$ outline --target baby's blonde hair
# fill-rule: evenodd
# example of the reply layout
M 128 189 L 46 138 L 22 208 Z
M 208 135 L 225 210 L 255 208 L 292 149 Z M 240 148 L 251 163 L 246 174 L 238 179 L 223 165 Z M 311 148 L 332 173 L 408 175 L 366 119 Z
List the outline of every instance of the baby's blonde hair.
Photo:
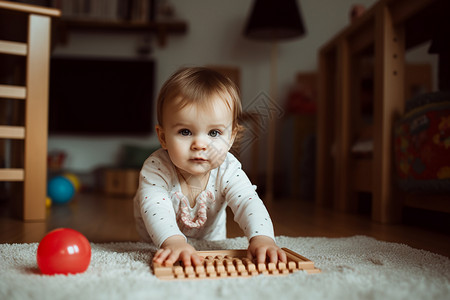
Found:
M 238 88 L 232 80 L 220 73 L 211 69 L 204 67 L 187 67 L 177 70 L 164 84 L 159 93 L 157 101 L 157 119 L 160 126 L 163 126 L 163 109 L 165 104 L 169 101 L 177 100 L 180 107 L 180 109 L 188 105 L 193 104 L 199 105 L 205 107 L 211 104 L 209 100 L 215 96 L 219 96 L 230 109 L 233 113 L 233 122 L 232 127 L 233 131 L 240 131 L 240 126 L 238 122 L 242 112 L 242 107 Z

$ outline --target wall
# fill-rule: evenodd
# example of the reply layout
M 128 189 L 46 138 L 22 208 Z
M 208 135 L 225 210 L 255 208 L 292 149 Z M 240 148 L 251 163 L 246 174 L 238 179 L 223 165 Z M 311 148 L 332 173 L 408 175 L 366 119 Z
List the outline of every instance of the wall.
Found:
M 269 93 L 270 81 L 270 44 L 245 39 L 242 33 L 252 0 L 229 1 L 217 0 L 171 0 L 176 9 L 177 18 L 188 21 L 189 29 L 186 35 L 169 37 L 167 47 L 159 48 L 155 40 L 152 56 L 157 61 L 156 82 L 157 91 L 169 75 L 181 66 L 213 64 L 238 66 L 241 70 L 241 83 L 244 108 L 262 91 Z M 278 86 L 279 94 L 278 101 L 282 106 L 286 92 L 293 83 L 296 72 L 316 70 L 318 48 L 349 23 L 348 16 L 350 7 L 355 0 L 300 0 L 300 4 L 308 33 L 303 38 L 285 42 L 279 44 L 278 63 Z M 53 136 L 49 137 L 49 151 L 62 150 L 68 154 L 65 168 L 77 172 L 88 172 L 100 166 L 114 164 L 122 144 L 149 145 L 158 145 L 157 140 L 153 135 L 142 139 L 119 136 L 111 137 Z M 142 41 L 143 37 L 136 34 L 119 34 L 77 33 L 70 33 L 68 45 L 58 45 L 53 54 L 94 55 L 132 57 L 136 55 L 136 48 Z M 358 2 L 370 7 L 376 0 L 360 0 Z M 291 141 L 279 141 L 279 150 L 288 145 Z

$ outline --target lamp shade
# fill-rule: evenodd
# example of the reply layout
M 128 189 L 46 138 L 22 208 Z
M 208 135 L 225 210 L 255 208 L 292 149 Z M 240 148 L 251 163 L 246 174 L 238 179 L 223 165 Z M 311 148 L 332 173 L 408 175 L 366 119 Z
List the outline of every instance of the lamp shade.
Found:
M 279 40 L 293 38 L 302 36 L 305 32 L 305 29 L 300 11 L 296 0 L 255 0 L 244 32 L 246 37 L 251 38 L 265 40 Z

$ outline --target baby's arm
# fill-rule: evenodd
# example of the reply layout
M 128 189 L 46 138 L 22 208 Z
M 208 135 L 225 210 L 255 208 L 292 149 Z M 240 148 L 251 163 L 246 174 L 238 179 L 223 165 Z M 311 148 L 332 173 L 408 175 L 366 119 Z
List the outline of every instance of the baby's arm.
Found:
M 153 259 L 156 263 L 171 265 L 180 260 L 186 265 L 198 264 L 200 260 L 194 248 L 187 243 L 185 237 L 178 227 L 176 220 L 176 216 L 171 198 L 169 192 L 173 184 L 172 179 L 175 175 L 171 167 L 171 163 L 167 155 L 160 151 L 149 157 L 144 164 L 141 172 L 139 188 L 135 199 L 139 216 L 145 227 L 148 235 L 156 245 L 160 247 Z
M 184 266 L 200 265 L 202 261 L 200 257 L 197 254 L 195 248 L 188 244 L 184 236 L 179 235 L 175 235 L 166 239 L 161 246 L 161 247 L 155 254 L 153 260 L 155 262 L 169 266 L 173 265 L 173 264 L 179 260 L 183 262 Z
M 286 262 L 286 253 L 279 247 L 278 247 L 274 239 L 273 226 L 268 213 L 262 202 L 256 195 L 246 201 L 244 200 L 236 207 L 231 206 L 235 216 L 235 221 L 237 221 L 249 239 L 248 256 L 250 258 L 255 258 L 258 263 L 265 263 L 267 260 L 275 263 L 279 261 Z
M 271 262 L 278 262 L 278 259 L 286 263 L 286 255 L 284 251 L 275 244 L 273 226 L 268 212 L 245 173 L 242 169 L 240 163 L 236 160 L 230 160 L 227 175 L 224 176 L 227 184 L 225 188 L 227 201 L 234 214 L 234 219 L 244 231 L 245 235 L 249 238 L 249 243 L 248 254 L 249 258 L 256 258 L 258 263 L 264 263 L 267 259 Z

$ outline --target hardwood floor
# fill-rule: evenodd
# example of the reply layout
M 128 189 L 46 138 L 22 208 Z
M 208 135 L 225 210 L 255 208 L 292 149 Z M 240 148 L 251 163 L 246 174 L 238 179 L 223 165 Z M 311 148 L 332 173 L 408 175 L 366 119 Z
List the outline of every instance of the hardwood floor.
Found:
M 289 199 L 275 200 L 268 208 L 273 220 L 276 235 L 319 237 L 343 237 L 357 235 L 367 235 L 383 241 L 403 243 L 415 248 L 423 249 L 450 257 L 450 235 L 419 227 L 400 224 L 396 225 L 386 225 L 371 221 L 368 216 L 362 215 L 341 213 L 324 208 L 317 207 L 312 203 Z M 2 212 L 0 216 L 0 243 L 23 243 L 38 242 L 48 231 L 60 227 L 70 227 L 83 233 L 90 241 L 95 243 L 108 242 L 139 241 L 134 225 L 131 197 L 127 198 L 108 197 L 101 194 L 85 194 L 77 194 L 72 202 L 68 204 L 49 208 L 47 212 L 48 216 L 46 222 L 25 222 L 9 217 L 6 211 L 5 205 L 0 206 Z M 229 213 L 228 232 L 229 237 L 242 236 L 242 232 Z

